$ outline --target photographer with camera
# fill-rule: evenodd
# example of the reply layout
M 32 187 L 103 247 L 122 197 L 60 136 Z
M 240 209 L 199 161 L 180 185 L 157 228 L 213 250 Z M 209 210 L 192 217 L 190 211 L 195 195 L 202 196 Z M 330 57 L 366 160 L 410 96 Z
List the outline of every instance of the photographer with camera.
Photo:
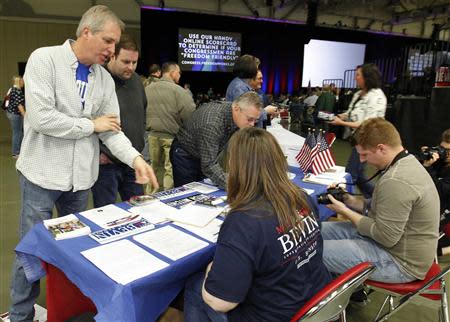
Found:
M 444 214 L 446 210 L 450 210 L 450 129 L 447 129 L 442 133 L 440 145 L 435 147 L 422 147 L 422 151 L 418 157 L 422 162 L 423 165 L 427 170 L 434 182 L 438 191 L 440 198 L 440 213 Z M 438 249 L 438 255 L 445 255 L 450 254 L 450 239 L 445 236 L 439 240 Z M 444 226 L 448 224 L 450 218 L 442 218 L 441 225 Z
M 379 179 L 375 186 L 372 200 L 367 200 L 345 193 L 333 191 L 328 196 L 330 209 L 350 220 L 350 222 L 323 222 L 322 233 L 324 240 L 324 263 L 330 271 L 339 274 L 364 261 L 373 262 L 377 269 L 370 279 L 391 283 L 402 283 L 424 278 L 433 261 L 438 238 L 439 212 L 439 198 L 435 185 L 426 171 L 413 155 L 409 155 L 403 148 L 399 133 L 391 123 L 381 118 L 370 118 L 362 123 L 354 135 L 357 151 L 362 162 L 366 162 L 379 170 Z M 337 196 L 341 201 L 332 196 Z

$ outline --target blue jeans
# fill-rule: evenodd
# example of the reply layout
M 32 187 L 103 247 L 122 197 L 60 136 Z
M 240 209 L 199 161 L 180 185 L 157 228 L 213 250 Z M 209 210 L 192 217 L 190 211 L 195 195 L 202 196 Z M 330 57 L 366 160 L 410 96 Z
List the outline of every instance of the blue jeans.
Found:
M 11 125 L 12 131 L 12 155 L 19 155 L 20 153 L 20 149 L 23 137 L 23 118 L 20 114 L 16 114 L 8 112 L 6 112 L 7 118 L 8 118 Z
M 136 183 L 135 171 L 126 164 L 107 164 L 105 165 L 100 165 L 98 179 L 92 188 L 93 200 L 95 208 L 115 203 L 117 192 L 119 192 L 122 201 L 129 200 L 132 196 L 144 195 L 143 186 Z
M 406 283 L 417 279 L 403 271 L 390 254 L 376 242 L 369 238 L 360 235 L 352 223 L 348 222 L 323 222 L 321 231 L 324 241 L 323 258 L 323 262 L 330 272 L 341 274 L 347 270 L 360 263 L 367 261 L 371 262 L 375 265 L 376 269 L 369 279 L 389 283 Z
M 352 182 L 357 185 L 363 194 L 365 198 L 371 198 L 374 190 L 374 184 L 371 182 L 366 182 L 367 178 L 365 175 L 366 163 L 361 163 L 359 155 L 355 147 L 353 147 L 349 158 L 346 167 L 346 172 L 350 173 L 352 178 Z
M 203 282 L 205 277 L 205 273 L 201 272 L 194 275 L 190 277 L 185 286 L 184 299 L 184 322 L 228 322 L 227 314 L 215 311 L 208 305 L 203 301 L 202 294 L 202 290 Z
M 19 231 L 20 240 L 36 224 L 52 217 L 52 210 L 56 206 L 59 216 L 80 212 L 85 210 L 87 206 L 88 196 L 88 190 L 76 191 L 78 192 L 50 190 L 39 187 L 28 180 L 21 174 L 19 175 L 22 204 Z M 29 284 L 22 267 L 16 256 L 13 266 L 12 277 L 10 291 L 11 300 L 10 315 L 11 322 L 22 321 L 33 321 L 34 313 L 34 304 L 40 292 L 40 286 L 39 281 Z
M 191 182 L 196 181 L 202 181 L 205 177 L 201 169 L 201 163 L 200 159 L 194 157 L 184 150 L 175 138 L 171 145 L 170 154 L 170 160 L 172 164 L 174 184 L 175 188 Z

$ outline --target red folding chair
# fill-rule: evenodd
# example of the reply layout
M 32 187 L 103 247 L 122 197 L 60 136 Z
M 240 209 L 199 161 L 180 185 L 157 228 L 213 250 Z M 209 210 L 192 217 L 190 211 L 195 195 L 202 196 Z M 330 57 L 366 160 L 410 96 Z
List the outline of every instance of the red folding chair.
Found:
M 328 284 L 313 297 L 297 312 L 291 320 L 291 322 L 316 322 L 333 321 L 341 316 L 341 321 L 345 322 L 346 320 L 345 310 L 352 294 L 372 273 L 375 269 L 374 265 L 368 261 L 363 263 L 359 264 L 348 270 Z
M 407 283 L 385 283 L 367 280 L 364 285 L 369 289 L 386 294 L 386 297 L 375 318 L 374 321 L 385 321 L 414 299 L 420 298 L 424 299 L 431 304 L 438 304 L 439 308 L 439 321 L 449 322 L 449 318 L 446 287 L 445 282 L 445 276 L 450 270 L 450 266 L 441 271 L 440 266 L 434 261 L 424 280 L 419 280 Z M 381 315 L 385 307 L 389 301 L 389 307 L 387 313 Z

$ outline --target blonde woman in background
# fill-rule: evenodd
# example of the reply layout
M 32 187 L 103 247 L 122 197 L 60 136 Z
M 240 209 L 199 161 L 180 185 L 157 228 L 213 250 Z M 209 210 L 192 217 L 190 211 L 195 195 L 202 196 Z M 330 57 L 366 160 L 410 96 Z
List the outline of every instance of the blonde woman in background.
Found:
M 12 86 L 8 92 L 9 98 L 9 102 L 6 108 L 6 115 L 10 122 L 12 130 L 12 154 L 13 158 L 18 158 L 20 151 L 20 147 L 22 142 L 23 134 L 23 119 L 25 115 L 25 107 L 24 86 L 24 82 L 21 76 L 13 76 L 12 81 Z

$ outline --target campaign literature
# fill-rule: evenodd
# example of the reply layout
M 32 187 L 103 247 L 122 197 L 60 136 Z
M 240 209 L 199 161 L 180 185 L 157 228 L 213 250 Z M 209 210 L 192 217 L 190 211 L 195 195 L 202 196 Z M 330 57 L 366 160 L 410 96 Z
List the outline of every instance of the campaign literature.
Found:
M 199 192 L 200 193 L 206 194 L 214 192 L 218 190 L 219 190 L 219 188 L 213 185 L 208 184 L 201 182 L 193 182 L 183 185 L 184 187 L 192 189 Z
M 42 221 L 45 227 L 46 227 L 56 240 L 60 240 L 65 239 L 72 238 L 89 234 L 92 230 L 82 222 L 75 215 L 72 214 L 61 217 Z
M 182 186 L 181 187 L 177 187 L 172 189 L 159 192 L 152 195 L 154 197 L 160 200 L 165 200 L 174 199 L 178 198 L 182 196 L 192 195 L 196 195 L 200 193 L 192 189 Z
M 154 228 L 155 226 L 144 218 L 139 218 L 138 220 L 118 226 L 97 231 L 91 233 L 89 236 L 101 244 L 107 243 L 113 241 L 135 234 L 150 230 Z
M 113 204 L 112 204 L 101 207 L 92 209 L 79 213 L 84 217 L 102 228 L 110 228 L 134 221 L 139 217 Z
M 150 203 L 158 200 L 157 198 L 152 195 L 142 195 L 140 196 L 134 196 L 130 198 L 128 202 L 133 206 L 141 206 L 146 205 Z
M 227 197 L 218 197 L 210 195 L 200 194 L 176 200 L 166 203 L 170 206 L 179 209 L 191 203 L 194 203 L 198 205 L 202 205 L 207 206 L 214 207 L 219 204 L 224 202 L 226 198 Z

